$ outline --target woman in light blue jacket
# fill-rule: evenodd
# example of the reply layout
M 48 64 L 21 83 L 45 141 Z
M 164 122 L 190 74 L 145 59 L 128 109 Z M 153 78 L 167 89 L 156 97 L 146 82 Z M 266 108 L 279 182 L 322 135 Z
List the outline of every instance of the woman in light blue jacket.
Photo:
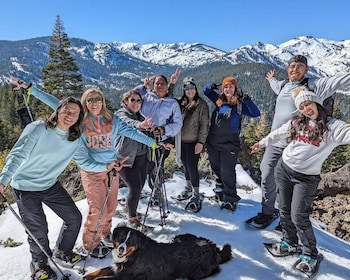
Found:
M 113 168 L 115 164 L 113 160 L 108 164 L 91 160 L 88 151 L 81 138 L 83 115 L 83 108 L 79 100 L 71 97 L 62 100 L 53 114 L 45 121 L 36 121 L 27 125 L 6 159 L 6 163 L 0 175 L 0 192 L 4 192 L 4 187 L 10 183 L 24 224 L 29 230 L 28 241 L 32 258 L 31 267 L 33 279 L 56 279 L 56 273 L 49 267 L 47 256 L 52 255 L 47 234 L 48 226 L 42 204 L 46 205 L 51 209 L 64 221 L 58 238 L 54 257 L 59 264 L 67 266 L 72 266 L 80 260 L 80 255 L 72 251 L 81 226 L 82 216 L 72 199 L 58 181 L 58 177 L 73 158 L 85 170 L 92 172 L 107 172 Z M 32 235 L 36 238 L 37 242 L 33 240 Z

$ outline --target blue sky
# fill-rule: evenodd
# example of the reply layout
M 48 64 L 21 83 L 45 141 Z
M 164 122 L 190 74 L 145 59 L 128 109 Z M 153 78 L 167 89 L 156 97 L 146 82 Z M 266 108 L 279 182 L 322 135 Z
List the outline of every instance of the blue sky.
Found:
M 0 18 L 0 40 L 18 40 L 51 35 L 57 15 L 61 17 L 67 34 L 70 38 L 76 37 L 88 40 L 92 42 L 109 42 L 116 41 L 141 43 L 176 43 L 180 42 L 191 43 L 198 42 L 227 51 L 248 44 L 259 42 L 275 44 L 279 44 L 296 37 L 305 35 L 332 40 L 343 40 L 350 39 L 349 19 L 350 1 L 346 0 L 296 0 L 292 1 L 274 0 L 267 1 L 257 0 L 246 0 L 242 1 L 226 0 L 207 1 L 201 0 L 149 1 L 139 0 L 100 0 L 23 0 L 11 1 L 1 1 Z

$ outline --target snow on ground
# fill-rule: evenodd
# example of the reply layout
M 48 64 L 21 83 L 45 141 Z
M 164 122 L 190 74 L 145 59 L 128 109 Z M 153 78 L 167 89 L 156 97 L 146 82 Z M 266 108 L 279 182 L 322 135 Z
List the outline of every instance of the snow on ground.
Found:
M 184 210 L 187 201 L 177 202 L 170 198 L 180 192 L 186 184 L 182 173 L 175 173 L 173 177 L 165 182 L 170 214 L 166 220 L 167 224 L 163 227 L 158 226 L 153 231 L 148 233 L 150 237 L 161 242 L 169 242 L 176 234 L 190 233 L 207 238 L 221 246 L 227 243 L 231 244 L 234 256 L 232 260 L 222 265 L 220 273 L 207 279 L 250 279 L 301 279 L 289 269 L 297 257 L 274 258 L 263 248 L 263 242 L 279 241 L 280 235 L 272 230 L 277 224 L 277 220 L 265 230 L 256 230 L 243 222 L 260 211 L 261 191 L 259 187 L 239 165 L 236 166 L 238 186 L 246 185 L 255 187 L 253 191 L 248 192 L 243 189 L 238 189 L 239 194 L 242 198 L 238 205 L 237 210 L 233 213 L 227 210 L 221 210 L 220 205 L 207 199 L 203 201 L 202 210 L 198 213 L 194 213 Z M 6 248 L 0 245 L 0 279 L 13 280 L 30 279 L 29 263 L 31 259 L 24 229 L 8 208 L 0 217 L 0 240 L 5 241 L 10 237 L 19 242 L 24 242 L 20 247 Z M 316 279 L 349 279 L 350 271 L 350 244 L 328 233 L 321 228 L 322 224 L 314 222 L 314 227 L 320 253 L 325 256 Z M 51 247 L 53 248 L 62 222 L 50 209 L 45 208 L 49 225 L 49 235 Z M 111 261 L 111 254 L 106 259 L 100 260 L 92 258 L 87 259 L 85 268 L 89 272 L 109 265 Z M 157 225 L 160 220 L 159 209 L 149 209 L 146 224 Z M 213 195 L 214 181 L 202 179 L 200 187 L 200 191 L 208 195 Z M 78 273 L 78 269 L 69 270 L 65 268 L 61 268 L 65 274 L 70 273 L 70 280 L 81 279 L 82 275 Z M 88 211 L 87 200 L 81 200 L 77 204 L 85 218 Z M 145 213 L 149 199 L 145 198 L 140 201 L 139 212 Z M 127 195 L 127 188 L 122 188 L 119 192 L 120 197 Z M 114 227 L 123 220 L 116 217 L 112 220 Z M 81 245 L 81 232 L 77 240 L 77 246 Z M 14 203 L 13 207 L 17 212 L 17 207 Z M 58 274 L 58 279 L 62 279 L 62 275 Z M 144 190 L 149 190 L 147 185 Z

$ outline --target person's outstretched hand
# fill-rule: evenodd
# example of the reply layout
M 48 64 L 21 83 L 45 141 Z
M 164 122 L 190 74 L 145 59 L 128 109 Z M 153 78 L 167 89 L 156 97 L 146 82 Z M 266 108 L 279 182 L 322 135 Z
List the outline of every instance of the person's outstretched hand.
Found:
M 180 76 L 181 72 L 179 68 L 177 68 L 175 72 L 175 73 L 172 74 L 170 78 L 170 83 L 172 84 L 176 84 L 177 81 L 179 76 Z
M 22 80 L 16 77 L 11 77 L 11 83 L 14 87 L 14 90 L 18 90 L 23 89 L 27 90 L 31 85 L 32 84 L 28 84 Z
M 273 70 L 269 70 L 271 71 L 268 71 L 265 78 L 269 81 L 270 80 L 274 77 L 275 77 L 275 72 L 277 71 Z

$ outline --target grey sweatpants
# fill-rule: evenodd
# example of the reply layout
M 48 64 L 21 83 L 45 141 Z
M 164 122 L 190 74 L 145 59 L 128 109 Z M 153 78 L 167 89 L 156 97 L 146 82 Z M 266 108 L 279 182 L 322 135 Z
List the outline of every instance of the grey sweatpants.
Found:
M 280 216 L 280 220 L 282 227 L 282 231 L 283 239 L 290 244 L 298 244 L 298 236 L 299 236 L 302 247 L 303 254 L 317 257 L 318 252 L 316 246 L 316 240 L 309 217 L 312 211 L 312 205 L 321 177 L 318 175 L 306 175 L 295 171 L 290 168 L 280 159 L 276 167 L 276 173 L 277 193 L 279 204 Z
M 55 185 L 48 189 L 43 191 L 21 191 L 13 189 L 17 199 L 17 203 L 21 217 L 23 222 L 40 244 L 50 256 L 53 255 L 49 246 L 48 233 L 48 226 L 46 216 L 43 209 L 43 202 L 51 209 L 63 220 L 63 224 L 60 233 L 58 237 L 56 246 L 59 250 L 66 251 L 71 251 L 73 248 L 80 230 L 82 218 L 82 215 L 70 196 L 62 186 L 57 182 Z M 28 234 L 28 241 L 33 261 L 47 260 L 46 254 L 42 252 L 39 247 Z
M 271 145 L 268 145 L 265 150 L 260 166 L 261 174 L 262 201 L 262 213 L 269 215 L 273 214 L 275 209 L 276 195 L 275 169 L 277 163 L 282 156 L 283 148 L 276 147 Z

